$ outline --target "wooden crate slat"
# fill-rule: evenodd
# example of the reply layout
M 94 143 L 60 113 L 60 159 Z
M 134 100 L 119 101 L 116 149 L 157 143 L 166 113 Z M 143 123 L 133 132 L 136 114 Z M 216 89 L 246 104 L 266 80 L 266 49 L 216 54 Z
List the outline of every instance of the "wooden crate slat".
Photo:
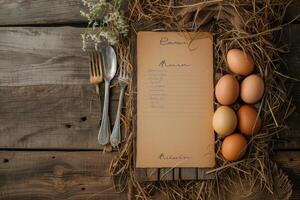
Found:
M 173 171 L 174 176 L 174 180 L 180 180 L 181 178 L 181 172 L 180 168 L 174 168 Z
M 173 171 L 173 169 L 171 168 L 160 168 L 159 171 L 159 180 L 174 180 Z
M 159 169 L 155 168 L 149 168 L 145 169 L 147 170 L 147 180 L 150 181 L 155 181 L 159 180 Z
M 197 168 L 181 168 L 181 179 L 184 180 L 196 180 L 198 179 L 197 172 Z
M 213 179 L 215 178 L 215 174 L 213 173 L 207 174 L 206 172 L 212 169 L 204 169 L 206 168 L 200 169 L 200 168 L 196 170 L 198 170 L 197 175 L 199 180 L 209 179 Z
M 148 175 L 147 173 L 147 169 L 143 168 L 136 168 L 135 170 L 135 174 L 138 181 L 140 182 L 149 181 Z

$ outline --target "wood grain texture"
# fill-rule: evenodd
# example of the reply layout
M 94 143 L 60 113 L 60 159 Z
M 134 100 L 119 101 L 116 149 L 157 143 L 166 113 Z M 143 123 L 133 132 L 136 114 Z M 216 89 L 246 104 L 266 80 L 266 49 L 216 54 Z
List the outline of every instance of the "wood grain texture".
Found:
M 300 1 L 298 0 L 293 0 L 293 1 L 292 5 L 291 3 L 287 10 L 285 17 L 285 21 L 289 22 L 293 20 L 300 21 L 300 17 L 299 19 L 300 13 Z
M 52 199 L 59 200 L 67 199 L 74 200 L 85 200 L 90 198 L 91 200 L 104 199 L 126 199 L 126 193 L 119 194 L 114 191 L 112 187 L 112 182 L 107 171 L 109 164 L 115 153 L 103 154 L 103 151 L 76 151 L 72 152 L 54 151 L 0 151 L 0 200 L 38 200 L 43 199 L 48 200 Z M 293 200 L 299 199 L 300 195 L 300 152 L 294 151 L 287 151 L 285 152 L 275 152 L 272 158 L 276 161 L 281 168 L 288 174 L 294 185 L 294 189 Z M 160 200 L 164 199 L 163 196 L 158 196 Z M 250 199 L 255 199 L 252 195 Z
M 288 128 L 282 136 L 281 134 L 281 138 L 277 140 L 275 147 L 277 149 L 289 149 L 300 150 L 300 123 L 299 125 L 300 119 L 300 67 L 299 69 L 300 61 L 300 24 L 293 24 L 288 26 L 284 29 L 284 33 L 283 38 L 285 42 L 289 47 L 289 52 L 282 55 L 287 65 L 287 69 L 283 69 L 285 73 L 299 81 L 289 80 L 287 85 L 288 91 L 292 98 L 292 103 L 296 106 L 296 110 L 294 114 L 287 120 L 287 124 Z
M 2 0 L 0 3 L 0 25 L 11 25 L 37 24 L 60 23 L 66 23 L 81 22 L 86 20 L 80 15 L 80 10 L 86 10 L 83 5 L 82 0 L 50 0 L 52 1 L 44 0 L 37 0 L 33 1 L 27 0 L 20 0 L 16 1 L 6 0 Z
M 285 173 L 287 174 L 293 185 L 293 192 L 291 200 L 299 200 L 300 198 L 300 151 L 276 151 L 272 157 L 272 158 Z
M 80 15 L 80 10 L 86 10 L 81 0 L 50 0 L 52 1 L 44 0 L 37 0 L 33 1 L 27 0 L 20 0 L 16 1 L 6 0 L 2 0 L 0 3 L 0 25 L 9 25 L 44 24 L 77 23 L 82 22 L 86 22 L 86 19 Z M 300 3 L 298 0 L 295 0 L 293 4 L 289 8 L 286 17 L 286 21 L 290 21 L 299 15 Z
M 100 118 L 100 102 L 97 96 L 93 85 L 39 85 L 41 86 L 15 87 L 0 87 L 0 92 L 1 96 L 0 101 L 0 148 L 28 148 L 49 149 L 53 148 L 58 149 L 97 149 L 102 148 L 97 141 L 98 130 L 97 125 Z M 111 93 L 111 101 L 110 105 L 111 122 L 114 123 L 118 100 L 118 91 L 115 87 Z
M 112 181 L 109 176 L 108 169 L 111 160 L 116 153 L 104 154 L 100 151 L 74 152 L 40 151 L 25 152 L 15 151 L 0 151 L 0 200 L 54 200 L 76 200 L 121 199 L 126 199 L 126 193 L 116 193 L 113 187 Z
M 81 46 L 81 39 L 80 35 L 84 30 L 80 28 L 62 27 L 0 27 L 0 86 L 25 86 L 47 84 L 85 84 L 89 83 L 88 58 L 88 54 L 82 51 Z

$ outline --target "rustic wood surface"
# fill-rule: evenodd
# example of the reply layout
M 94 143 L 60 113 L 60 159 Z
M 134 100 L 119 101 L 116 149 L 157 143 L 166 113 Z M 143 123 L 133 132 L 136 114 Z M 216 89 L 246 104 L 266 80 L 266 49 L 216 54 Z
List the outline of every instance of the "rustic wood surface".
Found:
M 100 104 L 99 99 L 95 93 L 95 88 L 90 85 L 64 85 L 44 85 L 32 86 L 10 87 L 0 87 L 0 92 L 1 96 L 0 101 L 0 127 L 0 148 L 19 148 L 42 149 L 101 149 L 96 140 L 98 132 L 97 127 L 100 115 Z M 118 92 L 113 89 L 111 95 L 111 122 L 114 123 L 117 106 Z
M 0 57 L 1 63 L 0 86 L 24 86 L 48 84 L 85 84 L 89 83 L 89 75 L 86 69 L 88 61 L 88 54 L 83 52 L 81 48 L 81 38 L 79 34 L 83 32 L 83 28 L 61 27 L 0 27 Z
M 46 200 L 50 199 L 61 200 L 67 199 L 72 200 L 84 200 L 89 199 L 93 200 L 100 199 L 126 199 L 126 193 L 116 193 L 112 185 L 112 181 L 109 176 L 107 169 L 115 153 L 108 154 L 104 154 L 100 151 L 8 151 L 2 150 L 0 153 L 0 199 L 7 200 Z M 291 180 L 295 182 L 300 182 L 300 152 L 290 151 L 284 152 L 276 152 L 273 157 L 278 163 L 281 168 L 291 176 Z M 293 200 L 299 199 L 300 195 L 299 189 L 295 191 Z
M 36 1 L 24 0 L 13 1 L 9 0 L 0 0 L 0 25 L 14 25 L 37 24 L 46 24 L 53 23 L 57 24 L 62 23 L 72 23 L 84 21 L 85 19 L 79 15 L 80 10 L 85 10 L 81 0 L 50 0 L 40 0 Z
M 39 1 L 22 0 L 14 1 L 10 0 L 0 0 L 0 25 L 12 26 L 13 25 L 24 25 L 47 24 L 67 24 L 85 22 L 86 20 L 79 14 L 80 10 L 86 11 L 86 9 L 83 5 L 81 0 L 50 0 L 37 0 Z M 289 8 L 287 16 L 287 20 L 291 20 L 299 15 L 300 3 L 298 0 L 294 0 L 294 2 Z
M 126 199 L 126 193 L 116 193 L 113 188 L 112 181 L 107 170 L 112 159 L 115 153 L 105 154 L 99 151 L 75 151 L 71 152 L 57 151 L 0 151 L 0 200 L 13 200 L 17 199 L 24 200 L 63 200 L 67 199 L 69 200 L 88 199 L 92 200 L 105 199 Z
M 50 1 L 42 0 L 31 1 L 27 0 L 1 0 L 0 6 L 0 49 L 0 200 L 13 200 L 68 199 L 72 200 L 119 199 L 126 199 L 126 194 L 119 194 L 114 191 L 107 169 L 114 154 L 103 154 L 101 146 L 97 144 L 97 123 L 100 115 L 99 110 L 99 102 L 93 86 L 89 84 L 89 79 L 87 67 L 87 54 L 81 51 L 80 34 L 83 30 L 85 19 L 80 16 L 79 12 L 83 7 L 80 0 L 54 0 Z M 292 98 L 297 107 L 296 113 L 287 121 L 290 129 L 286 131 L 284 138 L 274 139 L 275 148 L 273 158 L 290 178 L 294 186 L 293 200 L 300 199 L 300 82 L 290 81 Z M 289 67 L 287 71 L 295 78 L 300 78 L 300 27 L 299 20 L 295 20 L 293 24 L 285 27 L 286 35 L 286 41 L 291 45 L 290 53 L 284 55 Z M 293 19 L 300 14 L 300 1 L 296 0 L 287 13 L 286 21 Z M 114 87 L 111 102 L 111 117 L 113 122 L 118 96 L 118 89 Z M 154 177 L 160 176 L 158 172 L 146 171 Z M 175 177 L 179 175 L 179 171 L 173 170 L 171 174 Z

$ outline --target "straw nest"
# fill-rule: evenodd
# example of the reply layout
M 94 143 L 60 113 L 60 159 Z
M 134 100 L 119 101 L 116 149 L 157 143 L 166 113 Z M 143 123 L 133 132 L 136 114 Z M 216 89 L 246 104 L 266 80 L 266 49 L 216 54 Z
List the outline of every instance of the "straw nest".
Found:
M 256 70 L 263 78 L 265 83 L 265 93 L 258 109 L 263 122 L 263 126 L 260 132 L 249 140 L 247 155 L 241 160 L 236 162 L 229 162 L 224 159 L 220 152 L 221 139 L 217 137 L 215 145 L 217 166 L 211 173 L 215 173 L 216 177 L 214 180 L 192 181 L 166 181 L 139 183 L 135 177 L 132 123 L 133 115 L 133 86 L 130 82 L 126 96 L 126 103 L 125 114 L 121 117 L 125 127 L 126 142 L 120 147 L 118 156 L 112 161 L 110 168 L 111 175 L 115 181 L 115 186 L 120 191 L 124 191 L 127 187 L 129 196 L 139 199 L 149 199 L 157 191 L 161 191 L 161 195 L 165 196 L 169 199 L 250 199 L 255 198 L 288 199 L 292 191 L 292 187 L 288 179 L 276 166 L 270 159 L 269 155 L 272 150 L 271 139 L 278 136 L 286 128 L 285 121 L 295 108 L 291 105 L 291 100 L 287 95 L 287 89 L 284 82 L 289 78 L 282 73 L 281 69 L 286 66 L 279 55 L 286 51 L 285 46 L 280 43 L 283 26 L 283 19 L 287 6 L 292 2 L 284 0 L 268 0 L 264 1 L 246 0 L 206 0 L 190 1 L 184 0 L 180 1 L 172 0 L 129 0 L 127 15 L 130 26 L 138 22 L 147 22 L 152 24 L 153 30 L 157 29 L 185 31 L 211 31 L 214 37 L 215 74 L 224 74 L 229 72 L 225 59 L 227 51 L 232 48 L 239 48 L 249 52 L 255 62 Z M 120 65 L 126 66 L 129 72 L 134 71 L 129 49 L 134 48 L 129 37 L 123 39 L 117 46 L 118 57 Z

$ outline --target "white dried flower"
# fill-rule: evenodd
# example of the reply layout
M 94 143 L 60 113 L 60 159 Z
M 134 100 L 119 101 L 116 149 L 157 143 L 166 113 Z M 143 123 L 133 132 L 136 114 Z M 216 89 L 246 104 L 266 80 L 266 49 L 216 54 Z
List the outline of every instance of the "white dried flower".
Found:
M 95 43 L 95 48 L 97 48 L 98 44 L 102 42 L 102 41 L 106 41 L 113 45 L 117 43 L 122 36 L 127 36 L 128 32 L 128 25 L 123 14 L 119 12 L 120 6 L 123 0 L 115 0 L 113 4 L 104 0 L 99 0 L 94 4 L 86 0 L 82 0 L 84 5 L 88 7 L 89 11 L 90 12 L 86 13 L 80 10 L 80 14 L 88 19 L 88 27 L 92 27 L 92 29 L 87 29 L 85 33 L 84 33 L 82 37 L 83 47 L 84 49 L 86 47 L 86 43 L 89 39 Z M 102 20 L 98 19 L 102 18 Z

